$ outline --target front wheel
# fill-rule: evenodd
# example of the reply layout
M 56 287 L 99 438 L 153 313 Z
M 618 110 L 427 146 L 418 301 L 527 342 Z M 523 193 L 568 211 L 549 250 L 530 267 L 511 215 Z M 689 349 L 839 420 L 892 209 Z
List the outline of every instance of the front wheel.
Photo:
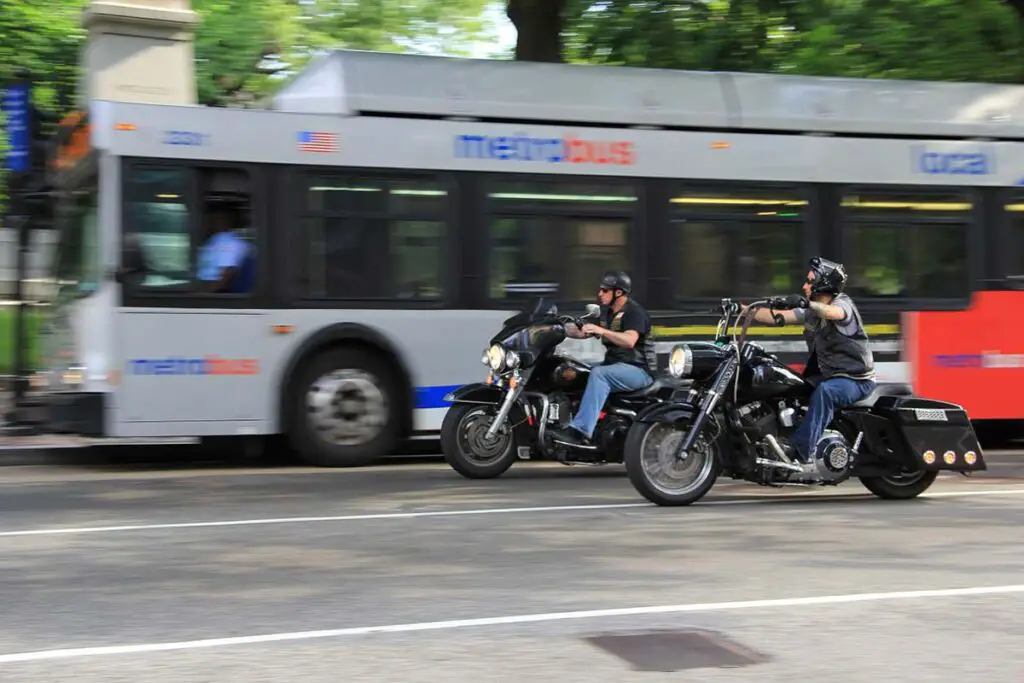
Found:
M 627 435 L 624 460 L 629 479 L 635 489 L 649 501 L 660 506 L 680 506 L 689 505 L 701 499 L 714 485 L 720 472 L 717 442 L 709 441 L 706 433 L 700 433 L 686 459 L 677 462 L 674 456 L 675 452 L 686 433 L 686 426 L 666 423 L 635 423 Z
M 454 404 L 446 413 L 441 430 L 441 444 L 446 462 L 458 473 L 469 479 L 486 479 L 498 477 L 510 468 L 516 458 L 515 435 L 507 419 L 491 440 L 487 438 L 486 433 L 498 413 L 498 406 L 471 404 Z
M 880 498 L 888 500 L 905 500 L 915 498 L 925 492 L 934 482 L 938 475 L 937 471 L 918 471 L 901 475 L 874 477 L 860 477 L 861 483 L 872 493 Z

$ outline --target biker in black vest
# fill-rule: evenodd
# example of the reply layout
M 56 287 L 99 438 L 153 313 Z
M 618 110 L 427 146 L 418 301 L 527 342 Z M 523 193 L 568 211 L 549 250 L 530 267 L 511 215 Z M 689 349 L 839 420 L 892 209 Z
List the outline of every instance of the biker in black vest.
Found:
M 580 329 L 571 324 L 567 325 L 567 336 L 579 339 L 594 336 L 599 337 L 606 350 L 604 363 L 592 369 L 577 413 L 567 427 L 549 430 L 555 441 L 569 445 L 588 445 L 607 397 L 613 391 L 637 391 L 650 385 L 657 370 L 657 363 L 649 315 L 641 305 L 629 297 L 631 290 L 631 278 L 624 271 L 610 271 L 605 273 L 599 285 L 597 301 L 602 310 L 600 324 L 586 323 Z
M 848 279 L 842 264 L 818 257 L 810 259 L 810 268 L 802 288 L 805 295 L 787 297 L 788 310 L 774 313 L 764 309 L 757 310 L 756 321 L 769 324 L 803 323 L 809 356 L 803 375 L 812 382 L 819 381 L 811 396 L 808 412 L 790 439 L 787 450 L 795 450 L 797 457 L 806 462 L 811 460 L 816 446 L 824 430 L 831 421 L 835 409 L 855 403 L 870 395 L 876 386 L 873 357 L 861 315 L 851 298 L 842 292 Z

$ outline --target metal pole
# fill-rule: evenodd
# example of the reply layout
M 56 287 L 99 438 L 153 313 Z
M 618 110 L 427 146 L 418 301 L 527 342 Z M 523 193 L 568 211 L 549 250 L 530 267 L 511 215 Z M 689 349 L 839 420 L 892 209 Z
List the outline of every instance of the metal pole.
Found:
M 21 215 L 18 227 L 18 247 L 16 271 L 15 298 L 17 309 L 14 327 L 15 344 L 14 351 L 14 404 L 18 409 L 22 406 L 28 383 L 28 370 L 26 340 L 26 313 L 27 303 L 24 298 L 26 294 L 24 284 L 27 279 L 28 255 L 30 244 L 30 231 L 32 223 L 30 219 L 24 190 L 20 190 L 15 195 L 17 199 L 12 199 L 16 212 Z
M 25 70 L 19 70 L 13 83 L 6 88 L 4 94 L 4 109 L 7 116 L 7 130 L 10 147 L 5 164 L 10 172 L 8 185 L 9 209 L 18 237 L 15 295 L 17 309 L 13 328 L 14 356 L 13 407 L 8 421 L 16 425 L 24 422 L 21 415 L 27 384 L 24 283 L 27 278 L 27 253 L 29 248 L 30 210 L 27 194 L 31 191 L 35 167 L 34 140 L 37 127 L 32 99 L 33 83 L 32 75 Z

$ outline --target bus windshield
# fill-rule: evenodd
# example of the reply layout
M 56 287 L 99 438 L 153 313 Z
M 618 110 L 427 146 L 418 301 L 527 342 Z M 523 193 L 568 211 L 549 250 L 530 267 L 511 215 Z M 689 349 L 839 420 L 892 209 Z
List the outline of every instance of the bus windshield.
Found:
M 56 289 L 56 298 L 61 299 L 78 296 L 86 296 L 97 289 L 100 278 L 101 262 L 99 249 L 98 196 L 96 184 L 64 194 L 60 198 L 57 210 L 57 226 L 59 233 L 53 261 L 53 270 Z

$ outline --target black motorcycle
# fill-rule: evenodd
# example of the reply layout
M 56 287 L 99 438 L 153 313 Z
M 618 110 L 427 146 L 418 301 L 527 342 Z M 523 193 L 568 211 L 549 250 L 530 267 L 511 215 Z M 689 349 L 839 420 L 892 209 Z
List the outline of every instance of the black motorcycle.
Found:
M 941 470 L 967 473 L 987 469 L 978 440 L 965 410 L 954 404 L 913 396 L 908 384 L 882 384 L 866 399 L 837 411 L 818 443 L 810 464 L 791 459 L 778 440 L 790 436 L 806 410 L 817 380 L 797 374 L 758 344 L 746 341 L 748 327 L 757 309 L 786 310 L 786 299 L 772 298 L 751 304 L 741 315 L 739 304 L 723 298 L 715 341 L 677 344 L 669 357 L 669 375 L 694 381 L 685 399 L 649 406 L 636 417 L 627 437 L 624 460 L 630 481 L 636 490 L 651 502 L 664 506 L 689 505 L 701 499 L 722 475 L 767 486 L 810 486 L 837 485 L 854 476 L 873 494 L 884 499 L 911 499 L 928 490 Z M 727 336 L 733 314 L 743 319 L 740 338 Z
M 609 397 L 592 439 L 593 446 L 568 446 L 554 441 L 546 429 L 565 425 L 578 408 L 591 368 L 587 363 L 556 353 L 556 349 L 567 337 L 566 324 L 580 325 L 600 319 L 598 305 L 589 304 L 585 315 L 578 317 L 559 315 L 557 307 L 540 298 L 516 315 L 506 319 L 500 332 L 492 338 L 481 360 L 490 369 L 485 382 L 468 384 L 447 395 L 444 400 L 453 404 L 448 410 L 441 427 L 441 444 L 446 460 L 453 469 L 467 478 L 480 479 L 500 476 L 517 460 L 556 460 L 568 465 L 621 463 L 625 439 L 633 419 L 642 409 L 670 400 L 677 390 L 685 388 L 686 382 L 667 382 L 657 378 L 648 388 L 631 392 L 613 392 Z

